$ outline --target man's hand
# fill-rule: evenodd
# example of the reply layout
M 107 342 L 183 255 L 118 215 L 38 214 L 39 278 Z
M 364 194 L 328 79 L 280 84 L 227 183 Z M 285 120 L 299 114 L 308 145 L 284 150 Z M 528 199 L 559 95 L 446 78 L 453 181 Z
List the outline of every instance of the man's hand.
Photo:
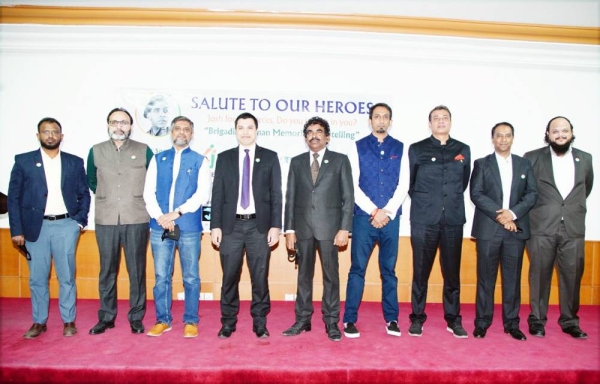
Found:
M 157 223 L 164 229 L 169 231 L 173 231 L 175 225 L 174 221 L 180 217 L 179 213 L 175 212 L 169 212 L 169 213 L 162 215 L 157 219 Z
M 505 229 L 511 232 L 517 232 L 517 226 L 515 222 L 511 220 L 511 221 L 503 225 Z
M 508 223 L 509 222 L 513 221 L 513 215 L 511 211 L 506 209 L 501 209 L 496 211 L 497 215 L 496 219 L 500 224 L 504 225 Z
M 339 247 L 343 247 L 347 245 L 349 236 L 349 231 L 343 230 L 339 230 L 336 235 L 334 239 L 334 245 L 338 246 Z
M 286 248 L 291 251 L 295 249 L 296 237 L 295 233 L 286 233 Z
M 275 245 L 279 242 L 280 229 L 278 228 L 270 228 L 268 232 L 267 239 L 269 247 L 271 247 Z
M 12 241 L 15 245 L 20 246 L 21 246 L 25 244 L 25 240 L 24 235 L 18 235 L 12 237 Z
M 388 215 L 386 214 L 391 213 L 387 210 L 381 209 L 377 209 L 377 210 L 374 216 L 372 217 L 371 221 L 371 225 L 376 228 L 379 229 L 383 227 L 389 223 L 390 219 Z
M 220 228 L 216 228 L 211 230 L 211 240 L 213 244 L 217 247 L 219 247 L 222 239 L 222 231 Z

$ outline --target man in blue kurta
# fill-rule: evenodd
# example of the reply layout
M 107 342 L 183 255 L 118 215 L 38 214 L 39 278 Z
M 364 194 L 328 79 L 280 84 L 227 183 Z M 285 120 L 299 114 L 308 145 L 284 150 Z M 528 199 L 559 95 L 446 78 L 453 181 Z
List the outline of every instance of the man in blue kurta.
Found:
M 399 305 L 398 307 L 397 280 L 395 272 L 398 252 L 399 228 L 401 205 L 407 195 L 409 175 L 403 143 L 391 137 L 388 132 L 392 122 L 392 110 L 387 104 L 379 103 L 372 106 L 369 111 L 369 122 L 373 133 L 358 141 L 349 153 L 353 174 L 355 197 L 351 252 L 351 266 L 348 279 L 344 318 L 344 335 L 349 338 L 356 338 L 360 336 L 356 323 L 358 319 L 358 309 L 363 295 L 367 265 L 376 242 L 379 244 L 379 265 L 382 281 L 382 305 L 387 334 L 394 336 L 402 335 L 398 326 Z
M 172 299 L 172 278 L 174 266 L 175 248 L 179 248 L 179 255 L 181 266 L 185 298 L 185 307 L 183 317 L 184 328 L 183 336 L 187 338 L 198 337 L 198 318 L 200 284 L 199 270 L 200 240 L 202 228 L 201 208 L 209 199 L 211 187 L 211 174 L 207 159 L 189 147 L 194 131 L 193 121 L 183 116 L 178 116 L 171 122 L 171 138 L 174 146 L 170 149 L 159 153 L 150 161 L 144 189 L 144 198 L 148 212 L 151 218 L 150 225 L 151 232 L 150 239 L 154 261 L 155 277 L 154 296 L 156 311 L 156 323 L 146 335 L 156 337 L 171 329 L 172 319 L 171 309 Z M 177 225 L 180 237 L 164 237 L 165 231 L 174 232 Z

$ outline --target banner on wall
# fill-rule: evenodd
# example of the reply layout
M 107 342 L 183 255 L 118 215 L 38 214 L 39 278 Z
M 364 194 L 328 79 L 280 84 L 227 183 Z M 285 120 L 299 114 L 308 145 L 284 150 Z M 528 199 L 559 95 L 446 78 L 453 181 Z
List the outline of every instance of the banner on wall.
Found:
M 348 149 L 358 139 L 367 135 L 371 132 L 368 122 L 368 112 L 371 105 L 381 101 L 391 104 L 391 95 L 363 95 L 324 93 L 302 94 L 237 91 L 149 90 L 123 89 L 118 91 L 117 104 L 122 106 L 132 113 L 134 121 L 133 127 L 135 140 L 146 143 L 156 154 L 172 146 L 169 129 L 171 121 L 177 116 L 186 116 L 194 122 L 194 137 L 191 143 L 191 148 L 207 157 L 213 174 L 218 153 L 238 145 L 234 128 L 235 117 L 244 112 L 252 113 L 258 120 L 257 144 L 278 153 L 282 170 L 282 181 L 285 195 L 285 187 L 290 159 L 307 150 L 302 132 L 304 124 L 310 117 L 319 116 L 329 121 L 331 131 L 329 148 L 346 154 Z M 210 209 L 205 207 L 202 220 L 210 220 Z M 204 221 L 204 229 L 208 231 L 208 222 Z

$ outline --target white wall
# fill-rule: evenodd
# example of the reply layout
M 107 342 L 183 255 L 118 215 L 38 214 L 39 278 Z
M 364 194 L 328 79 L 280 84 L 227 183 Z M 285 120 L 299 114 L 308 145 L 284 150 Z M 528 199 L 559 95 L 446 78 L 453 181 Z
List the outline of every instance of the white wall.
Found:
M 600 104 L 600 51 L 598 46 L 553 44 L 373 33 L 211 28 L 70 27 L 23 25 L 0 25 L 0 190 L 6 192 L 14 154 L 37 149 L 36 124 L 43 116 L 53 116 L 61 121 L 65 135 L 63 150 L 85 157 L 91 145 L 106 139 L 105 120 L 107 112 L 114 107 L 121 89 L 223 90 L 244 92 L 390 95 L 394 114 L 392 135 L 409 144 L 428 136 L 427 114 L 437 104 L 446 104 L 453 113 L 452 136 L 471 145 L 473 159 L 492 152 L 490 129 L 498 121 L 509 121 L 517 128 L 513 152 L 517 154 L 542 146 L 546 123 L 553 116 L 566 115 L 575 126 L 576 147 L 592 153 L 598 174 L 600 157 L 597 111 Z M 588 200 L 587 239 L 600 241 L 600 188 L 598 184 Z M 407 213 L 401 225 L 402 234 L 410 233 Z M 368 133 L 367 121 L 365 116 L 357 123 Z M 0 226 L 8 227 L 8 219 L 0 217 Z M 469 201 L 467 216 L 472 219 L 473 209 Z M 276 149 L 277 142 L 260 144 Z M 465 235 L 470 234 L 470 219 L 465 228 Z

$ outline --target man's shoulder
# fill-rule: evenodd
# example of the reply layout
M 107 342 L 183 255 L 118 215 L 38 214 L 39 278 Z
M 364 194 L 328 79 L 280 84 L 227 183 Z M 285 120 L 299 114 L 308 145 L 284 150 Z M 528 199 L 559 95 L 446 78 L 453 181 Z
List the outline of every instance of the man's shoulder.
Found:
M 431 139 L 432 138 L 428 137 L 424 139 L 416 142 L 410 145 L 409 148 L 417 148 L 425 146 L 431 145 Z
M 15 155 L 15 160 L 18 161 L 22 161 L 31 158 L 35 157 L 40 156 L 40 149 L 36 150 L 19 154 Z
M 523 157 L 529 159 L 535 158 L 546 152 L 548 149 L 548 147 L 546 146 L 530 151 L 526 152 Z
M 78 156 L 67 152 L 61 151 L 61 157 L 62 155 L 64 159 L 68 161 L 83 162 L 83 160 L 82 158 Z
M 592 155 L 589 153 L 582 150 L 576 148 L 572 148 L 573 154 L 576 156 L 590 159 L 590 160 L 592 159 Z
M 459 140 L 452 138 L 451 141 L 453 144 L 454 145 L 465 148 L 470 149 L 470 146 L 467 144 Z

